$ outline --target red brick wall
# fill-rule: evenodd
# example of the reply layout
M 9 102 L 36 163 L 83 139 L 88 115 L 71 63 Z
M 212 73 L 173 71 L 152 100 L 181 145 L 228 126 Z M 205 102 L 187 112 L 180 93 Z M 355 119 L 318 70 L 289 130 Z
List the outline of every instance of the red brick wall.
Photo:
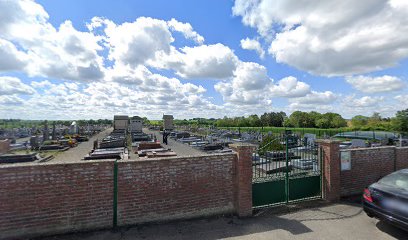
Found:
M 252 155 L 256 148 L 256 146 L 250 145 L 234 144 L 230 144 L 229 147 L 233 149 L 238 154 L 237 163 L 235 166 L 236 178 L 234 187 L 235 191 L 235 201 L 234 203 L 238 216 L 243 217 L 252 216 L 252 179 L 253 175 L 252 170 Z
M 234 212 L 234 190 L 236 154 L 225 154 L 223 155 L 216 155 L 160 159 L 152 159 L 134 162 L 130 161 L 119 162 L 118 185 L 118 225 L 126 225 L 144 222 L 159 221 L 172 219 L 189 218 L 217 214 Z
M 319 140 L 318 143 L 322 150 L 323 166 L 324 166 L 322 179 L 323 187 L 322 185 L 323 199 L 330 201 L 337 201 L 340 199 L 340 195 L 339 191 L 340 187 L 340 170 L 339 147 L 339 141 L 333 140 Z
M 396 148 L 392 146 L 388 147 L 368 148 L 345 150 L 351 152 L 351 170 L 342 171 L 340 172 L 341 178 L 341 196 L 347 196 L 362 193 L 363 189 L 378 180 L 382 177 L 394 171 L 394 165 L 396 162 Z
M 251 186 L 251 164 L 243 164 L 252 161 L 249 154 L 241 154 L 243 163 L 239 164 L 236 152 L 228 154 L 143 160 L 144 161 L 118 161 L 118 225 L 125 225 L 146 222 L 180 219 L 227 213 L 239 213 L 251 214 L 245 209 L 252 209 L 249 193 L 247 187 L 240 192 L 237 188 L 243 186 Z M 31 163 L 16 165 L 0 165 L 0 239 L 11 237 L 43 235 L 83 230 L 112 227 L 113 221 L 113 161 L 91 161 L 87 162 L 65 164 L 45 163 L 41 164 Z M 244 203 L 237 206 L 237 202 Z
M 397 169 L 401 169 L 408 168 L 408 147 L 397 147 L 396 150 L 396 163 Z
M 109 227 L 112 225 L 113 173 L 113 162 L 87 162 L 72 164 L 32 164 L 21 166 L 6 165 L 0 166 L 0 238 L 36 235 Z

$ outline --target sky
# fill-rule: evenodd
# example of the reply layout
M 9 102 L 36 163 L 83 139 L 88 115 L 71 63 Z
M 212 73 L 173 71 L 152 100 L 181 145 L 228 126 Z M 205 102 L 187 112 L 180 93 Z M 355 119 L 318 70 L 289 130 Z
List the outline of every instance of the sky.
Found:
M 156 1 L 36 0 L 0 0 L 0 118 L 41 119 L 112 119 L 114 114 L 136 115 L 160 120 L 163 114 L 172 114 L 176 119 L 233 117 L 275 111 L 283 111 L 289 114 L 294 111 L 337 112 L 347 119 L 359 114 L 369 116 L 376 112 L 385 117 L 395 116 L 396 111 L 408 108 L 408 1 L 400 0 L 321 1 L 317 0 L 248 0 Z

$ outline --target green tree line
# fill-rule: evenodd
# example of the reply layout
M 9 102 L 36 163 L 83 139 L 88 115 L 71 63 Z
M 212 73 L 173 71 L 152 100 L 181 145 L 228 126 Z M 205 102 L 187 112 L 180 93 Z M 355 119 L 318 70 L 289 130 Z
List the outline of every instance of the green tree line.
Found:
M 289 116 L 284 112 L 273 112 L 265 113 L 259 116 L 255 114 L 245 117 L 226 117 L 213 121 L 215 126 L 220 127 L 281 127 L 304 128 L 334 129 L 341 128 L 346 128 L 352 130 L 375 130 L 394 131 L 408 133 L 408 108 L 397 112 L 394 117 L 388 118 L 383 118 L 379 113 L 375 113 L 371 116 L 358 115 L 349 120 L 344 119 L 340 114 L 329 112 L 324 114 L 313 111 L 310 112 L 296 111 Z M 187 124 L 188 120 L 184 120 L 184 124 Z

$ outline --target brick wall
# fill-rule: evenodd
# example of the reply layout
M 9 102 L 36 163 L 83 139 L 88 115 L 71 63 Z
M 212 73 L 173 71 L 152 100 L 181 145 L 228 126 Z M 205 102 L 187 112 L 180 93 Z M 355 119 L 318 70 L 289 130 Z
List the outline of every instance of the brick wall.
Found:
M 397 147 L 396 150 L 395 155 L 396 153 L 396 165 L 397 169 L 401 169 L 408 168 L 408 147 Z
M 390 146 L 389 147 L 367 148 L 344 150 L 346 151 L 350 151 L 351 163 L 351 170 L 340 171 L 341 187 L 341 196 L 347 196 L 355 194 L 360 194 L 364 188 L 380 179 L 382 177 L 396 170 L 408 167 L 408 147 L 401 148 Z
M 112 223 L 113 169 L 113 162 L 85 162 L 87 163 L 64 164 L 49 164 L 16 166 L 12 165 L 6 165 L 0 166 L 0 238 L 48 234 L 80 230 L 110 227 Z
M 322 179 L 323 183 L 323 199 L 330 201 L 338 201 L 340 198 L 339 190 L 340 186 L 340 170 L 339 147 L 339 141 L 331 140 L 323 140 L 318 141 L 319 145 L 322 149 L 323 159 L 323 166 L 324 166 Z
M 198 217 L 217 214 L 230 213 L 249 215 L 252 208 L 251 196 L 247 186 L 251 186 L 251 159 L 249 154 L 243 154 L 239 160 L 236 153 L 187 157 L 176 157 L 138 161 L 118 161 L 118 225 L 125 225 L 146 222 Z M 113 177 L 114 161 L 103 160 L 64 164 L 48 163 L 31 163 L 0 165 L 0 239 L 12 237 L 46 235 L 58 233 L 113 227 Z M 238 191 L 238 187 L 246 186 L 243 191 Z
M 174 219 L 198 217 L 215 214 L 230 213 L 234 213 L 234 189 L 236 154 L 224 154 L 222 155 L 213 155 L 205 156 L 159 159 L 152 159 L 134 162 L 129 161 L 119 162 L 118 185 L 118 225 L 126 225 L 144 222 L 169 220 Z

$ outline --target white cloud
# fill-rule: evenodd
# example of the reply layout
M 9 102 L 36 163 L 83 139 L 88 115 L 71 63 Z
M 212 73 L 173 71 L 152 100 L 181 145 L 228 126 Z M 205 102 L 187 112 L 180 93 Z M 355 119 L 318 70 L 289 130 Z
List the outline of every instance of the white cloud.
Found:
M 18 97 L 15 95 L 7 95 L 5 96 L 0 96 L 0 107 L 1 105 L 14 106 L 18 106 L 24 104 L 24 100 L 19 97 Z
M 241 62 L 238 66 L 234 73 L 234 77 L 232 83 L 234 88 L 240 88 L 244 90 L 258 90 L 263 89 L 273 81 L 268 77 L 266 68 L 263 66 L 253 62 Z
M 23 94 L 30 95 L 35 93 L 34 89 L 28 85 L 23 83 L 20 79 L 13 77 L 4 76 L 0 76 L 0 95 L 4 95 Z
M 400 110 L 408 108 L 408 94 L 404 94 L 406 95 L 398 95 L 393 98 L 398 101 L 398 104 L 394 104 L 392 105 L 397 107 L 396 111 L 397 110 Z
M 52 83 L 51 82 L 47 80 L 42 80 L 44 81 L 33 81 L 29 84 L 33 87 L 36 88 L 41 89 L 52 86 Z
M 56 30 L 48 22 L 49 16 L 42 6 L 31 0 L 22 0 L 18 1 L 0 1 L 0 37 L 8 39 L 18 40 L 26 45 L 35 44 L 40 40 L 42 40 L 42 34 L 54 31 Z
M 379 104 L 379 103 L 383 102 L 384 98 L 385 97 L 376 97 L 366 96 L 359 98 L 355 98 L 355 96 L 351 95 L 353 96 L 346 96 L 344 100 L 343 99 L 344 104 L 350 107 L 360 108 L 364 108 L 378 106 Z
M 239 62 L 237 69 L 233 73 L 233 77 L 228 80 L 223 82 L 219 82 L 214 85 L 215 90 L 219 92 L 223 97 L 224 101 L 233 103 L 238 104 L 258 104 L 261 102 L 267 102 L 269 96 L 267 88 L 272 82 L 273 80 L 268 77 L 266 68 L 263 66 L 253 62 Z
M 66 21 L 60 25 L 56 30 L 48 21 L 49 16 L 41 6 L 33 1 L 25 0 L 21 1 L 1 1 L 0 6 L 1 11 L 0 18 L 1 25 L 0 37 L 16 45 L 13 47 L 6 43 L 7 48 L 20 60 L 20 64 L 13 63 L 15 70 L 25 71 L 31 76 L 40 76 L 64 79 L 69 79 L 85 81 L 90 80 L 98 80 L 103 78 L 103 73 L 102 58 L 96 53 L 103 48 L 97 43 L 101 39 L 88 32 L 81 32 L 74 29 L 70 21 Z M 0 69 L 8 65 L 1 62 Z M 24 64 L 21 64 L 22 55 L 25 59 Z M 16 46 L 18 46 L 18 52 Z
M 384 69 L 392 66 L 396 66 L 400 61 L 408 56 L 408 8 L 401 6 L 401 1 L 366 0 L 358 1 L 347 0 L 339 2 L 334 0 L 326 1 L 313 1 L 301 2 L 293 0 L 262 0 L 256 1 L 236 0 L 233 9 L 233 14 L 242 17 L 242 22 L 246 25 L 256 28 L 263 38 L 271 43 L 269 53 L 274 56 L 278 62 L 287 64 L 314 74 L 330 76 L 358 74 Z
M 321 92 L 313 91 L 303 97 L 300 97 L 291 99 L 289 100 L 293 103 L 310 104 L 321 105 L 326 105 L 334 102 L 338 97 L 337 95 L 330 91 Z
M 184 23 L 180 22 L 173 18 L 171 20 L 167 22 L 167 23 L 171 30 L 181 32 L 184 36 L 185 38 L 194 40 L 196 42 L 200 44 L 203 44 L 204 40 L 204 37 L 198 34 L 198 33 L 193 30 L 193 28 L 190 23 Z
M 26 66 L 27 56 L 25 53 L 18 51 L 16 47 L 10 42 L 0 38 L 0 72 L 11 71 L 16 71 L 21 70 Z
M 258 54 L 261 57 L 259 58 L 264 58 L 265 54 L 265 52 L 258 40 L 254 39 L 245 38 L 247 39 L 242 39 L 240 42 L 242 49 L 251 50 L 255 50 Z
M 394 97 L 394 98 L 404 104 L 408 105 L 408 94 L 406 95 L 398 95 Z
M 265 67 L 256 63 L 250 62 L 240 62 L 237 68 L 234 72 L 234 76 L 228 80 L 219 82 L 214 85 L 215 90 L 221 94 L 225 102 L 235 104 L 247 104 L 251 105 L 262 104 L 266 106 L 270 106 L 273 98 L 281 97 L 288 98 L 297 98 L 306 96 L 309 98 L 323 98 L 323 97 L 329 98 L 333 96 L 327 92 L 328 96 L 322 96 L 318 93 L 314 92 L 311 94 L 310 86 L 303 82 L 298 81 L 295 77 L 290 76 L 282 79 L 276 84 L 274 84 L 272 79 L 267 75 L 267 71 Z
M 295 77 L 291 76 L 283 78 L 279 81 L 277 85 L 272 85 L 270 89 L 271 92 L 273 96 L 280 97 L 286 97 L 290 98 L 295 97 L 302 97 L 306 95 L 311 92 L 310 86 L 307 84 L 303 82 L 298 81 Z
M 393 76 L 386 75 L 377 77 L 363 76 L 354 76 L 346 77 L 346 81 L 350 84 L 356 89 L 362 92 L 367 93 L 378 93 L 395 91 L 403 89 L 406 85 L 400 78 Z
M 174 40 L 165 21 L 146 17 L 139 17 L 133 22 L 128 22 L 118 25 L 115 24 L 111 21 L 106 19 L 94 18 L 90 26 L 93 27 L 98 26 L 103 23 L 106 26 L 104 30 L 106 37 L 106 41 L 109 45 L 109 59 L 110 59 L 125 65 L 129 65 L 134 67 L 140 64 L 144 64 L 148 60 L 154 58 L 156 53 L 162 51 L 169 54 L 170 49 L 170 45 Z
M 187 79 L 194 79 L 198 78 L 203 79 L 224 79 L 232 76 L 233 72 L 236 68 L 239 61 L 238 58 L 230 48 L 222 44 L 219 43 L 211 45 L 203 45 L 191 47 L 183 47 L 180 52 L 173 48 L 170 55 L 160 55 L 156 57 L 156 61 L 152 62 L 151 64 L 159 68 L 174 69 L 177 75 Z
M 289 99 L 289 103 L 288 107 L 289 113 L 297 110 L 308 111 L 327 112 L 338 111 L 334 108 L 333 103 L 338 99 L 338 95 L 330 91 L 320 92 L 312 91 L 302 97 L 298 97 Z

